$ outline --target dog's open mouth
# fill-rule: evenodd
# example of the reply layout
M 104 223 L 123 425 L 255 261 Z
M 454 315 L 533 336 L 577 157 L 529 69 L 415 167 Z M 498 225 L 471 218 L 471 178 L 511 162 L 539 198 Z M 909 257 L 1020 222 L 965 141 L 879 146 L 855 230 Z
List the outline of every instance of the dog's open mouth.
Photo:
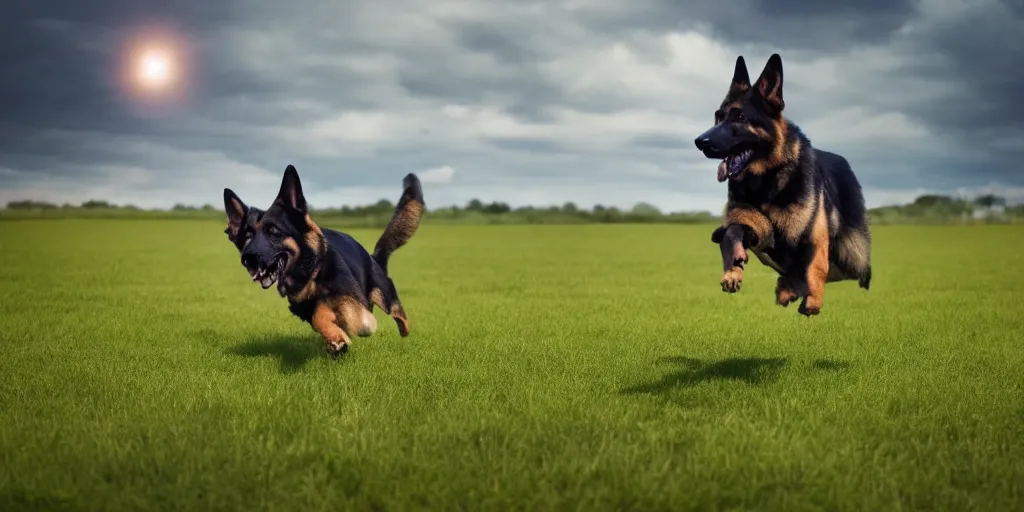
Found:
M 750 160 L 753 153 L 753 149 L 747 149 L 736 154 L 728 156 L 722 161 L 718 167 L 717 176 L 718 181 L 720 182 L 737 177 L 743 170 Z
M 261 285 L 264 290 L 273 285 L 281 276 L 286 266 L 287 258 L 287 253 L 283 252 L 277 254 L 273 259 L 269 266 L 265 267 L 251 268 L 246 268 L 252 277 L 252 281 L 257 282 Z

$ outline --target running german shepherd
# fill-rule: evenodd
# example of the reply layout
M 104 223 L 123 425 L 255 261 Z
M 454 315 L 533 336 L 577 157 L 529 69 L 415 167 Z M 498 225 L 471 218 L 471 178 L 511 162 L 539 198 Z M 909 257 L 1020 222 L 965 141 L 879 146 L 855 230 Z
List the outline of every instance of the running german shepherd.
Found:
M 276 282 L 279 294 L 288 299 L 290 312 L 304 321 L 325 338 L 329 352 L 336 356 L 346 352 L 353 336 L 369 336 L 375 332 L 377 323 L 372 311 L 373 304 L 388 312 L 395 321 L 401 336 L 409 335 L 410 324 L 387 269 L 389 255 L 410 240 L 418 227 L 425 208 L 420 181 L 413 173 L 403 179 L 404 190 L 392 218 L 379 239 L 371 256 L 355 239 L 345 233 L 321 228 L 309 217 L 297 170 L 290 164 L 286 169 L 278 196 L 267 211 L 247 206 L 232 190 L 225 188 L 224 195 L 228 239 L 239 249 L 242 264 L 254 280 L 266 290 Z
M 825 283 L 857 279 L 860 287 L 867 290 L 871 283 L 870 235 L 861 187 L 849 164 L 842 156 L 814 148 L 798 126 L 783 117 L 783 73 L 781 56 L 772 54 L 756 83 L 751 85 L 743 57 L 738 57 L 731 85 L 714 118 L 715 125 L 696 138 L 695 145 L 707 158 L 723 160 L 718 167 L 718 181 L 728 181 L 728 197 L 722 225 L 713 232 L 711 241 L 720 245 L 724 272 L 721 282 L 722 290 L 731 294 L 740 290 L 748 248 L 767 266 L 779 273 L 775 292 L 777 305 L 786 306 L 802 297 L 798 312 L 807 316 L 818 314 L 822 308 Z

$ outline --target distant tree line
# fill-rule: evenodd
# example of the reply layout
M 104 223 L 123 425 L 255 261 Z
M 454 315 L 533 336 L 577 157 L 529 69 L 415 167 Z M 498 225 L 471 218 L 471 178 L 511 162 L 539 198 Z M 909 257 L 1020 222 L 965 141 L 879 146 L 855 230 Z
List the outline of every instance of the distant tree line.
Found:
M 474 199 L 462 206 L 455 205 L 428 209 L 428 222 L 480 224 L 553 224 L 576 223 L 701 223 L 718 222 L 720 215 L 704 211 L 663 212 L 652 204 L 641 202 L 628 209 L 599 205 L 587 209 L 568 201 L 562 205 L 513 207 L 503 202 L 488 202 Z M 970 199 L 939 195 L 922 195 L 909 204 L 869 209 L 870 222 L 886 224 L 925 223 L 1024 222 L 1024 205 L 1008 205 L 1005 198 L 989 194 Z M 59 205 L 37 201 L 11 201 L 0 212 L 0 219 L 63 217 L 146 218 L 220 218 L 223 214 L 222 209 L 209 204 L 198 206 L 176 204 L 169 209 L 143 209 L 133 205 L 119 205 L 103 200 L 90 200 L 77 205 Z M 344 222 L 352 226 L 383 226 L 393 213 L 395 204 L 386 198 L 372 204 L 323 208 L 311 207 L 311 213 L 318 218 Z
M 971 199 L 957 198 L 941 195 L 923 195 L 918 197 L 910 204 L 880 207 L 869 210 L 872 223 L 961 223 L 984 222 L 1024 222 L 1024 204 L 1009 206 L 1005 198 L 990 194 Z

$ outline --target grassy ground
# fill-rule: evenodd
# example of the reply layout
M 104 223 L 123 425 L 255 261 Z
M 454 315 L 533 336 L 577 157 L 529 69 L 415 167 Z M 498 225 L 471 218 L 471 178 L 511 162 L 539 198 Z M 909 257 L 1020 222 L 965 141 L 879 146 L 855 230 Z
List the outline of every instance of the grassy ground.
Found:
M 867 293 L 850 283 L 829 284 L 822 315 L 812 320 L 773 305 L 774 276 L 753 261 L 741 293 L 730 296 L 719 291 L 718 249 L 709 242 L 710 226 L 621 225 L 472 227 L 426 226 L 391 261 L 414 331 L 404 340 L 381 312 L 376 336 L 357 339 L 348 356 L 332 361 L 312 329 L 289 316 L 282 298 L 251 283 L 217 222 L 63 220 L 0 223 L 0 509 L 125 510 L 553 509 L 678 510 L 1024 510 L 1024 279 L 1017 270 L 1024 261 L 1024 227 L 877 227 L 873 288 Z M 374 242 L 376 231 L 356 231 L 365 245 Z

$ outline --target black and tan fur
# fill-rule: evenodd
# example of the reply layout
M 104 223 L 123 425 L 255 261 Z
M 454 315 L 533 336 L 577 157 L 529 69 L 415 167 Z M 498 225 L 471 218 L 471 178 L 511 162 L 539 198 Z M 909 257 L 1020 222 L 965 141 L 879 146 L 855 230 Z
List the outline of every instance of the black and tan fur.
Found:
M 351 235 L 320 227 L 310 218 L 297 171 L 290 164 L 286 169 L 278 196 L 267 210 L 247 206 L 230 188 L 223 191 L 228 224 L 225 233 L 239 251 L 242 264 L 265 290 L 276 282 L 279 294 L 287 299 L 292 313 L 312 326 L 327 342 L 329 352 L 335 355 L 345 352 L 354 336 L 368 336 L 376 331 L 377 323 L 372 311 L 373 306 L 383 309 L 395 320 L 401 337 L 410 333 L 410 323 L 387 270 L 391 254 L 410 240 L 418 227 L 425 208 L 420 181 L 414 174 L 407 175 L 403 181 L 404 190 L 392 218 L 379 239 L 371 256 Z
M 798 126 L 784 117 L 782 60 L 779 55 L 773 53 L 755 84 L 751 85 L 743 57 L 737 59 L 733 79 L 727 94 L 715 114 L 715 125 L 696 139 L 695 144 L 708 158 L 723 159 L 718 170 L 720 181 L 728 180 L 728 197 L 722 224 L 712 235 L 712 241 L 720 246 L 724 273 L 720 283 L 724 292 L 734 293 L 740 290 L 748 248 L 765 264 L 779 273 L 775 292 L 777 304 L 784 306 L 802 298 L 799 313 L 810 316 L 818 314 L 823 306 L 825 283 L 855 279 L 865 291 L 871 284 L 870 235 L 861 187 L 849 164 L 842 156 L 814 148 Z

